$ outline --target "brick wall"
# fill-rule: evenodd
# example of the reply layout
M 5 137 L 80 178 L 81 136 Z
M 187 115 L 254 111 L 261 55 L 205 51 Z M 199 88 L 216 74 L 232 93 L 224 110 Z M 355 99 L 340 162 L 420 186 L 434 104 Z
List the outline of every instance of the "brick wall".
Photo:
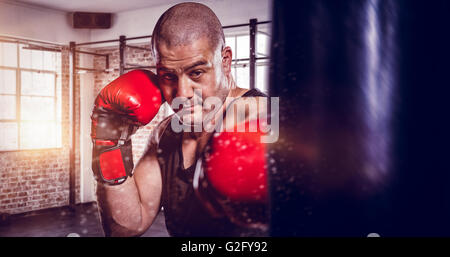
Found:
M 61 73 L 57 76 L 61 76 L 62 102 L 62 148 L 54 149 L 30 150 L 22 151 L 0 152 L 0 212 L 13 214 L 54 207 L 67 205 L 69 201 L 69 155 L 70 151 L 69 138 L 70 129 L 69 106 L 69 83 L 70 79 L 69 68 L 69 50 L 64 50 L 61 55 Z
M 143 154 L 151 132 L 156 125 L 164 118 L 166 106 L 164 104 L 157 116 L 147 125 L 138 129 L 136 133 L 132 136 L 133 152 L 133 160 L 136 165 L 142 154 Z M 131 48 L 126 47 L 124 57 L 125 63 L 132 64 L 136 64 L 144 66 L 150 66 L 154 65 L 153 57 L 149 51 Z M 119 76 L 119 71 L 116 69 L 112 72 L 96 73 L 95 78 L 94 96 L 96 96 L 104 86 Z M 95 52 L 109 55 L 109 60 L 111 68 L 119 68 L 119 50 L 117 46 L 115 47 L 99 49 Z M 94 69 L 104 69 L 105 65 L 105 58 L 101 57 L 94 57 Z M 141 44 L 140 47 L 150 48 L 150 44 Z M 130 71 L 128 70 L 124 72 Z

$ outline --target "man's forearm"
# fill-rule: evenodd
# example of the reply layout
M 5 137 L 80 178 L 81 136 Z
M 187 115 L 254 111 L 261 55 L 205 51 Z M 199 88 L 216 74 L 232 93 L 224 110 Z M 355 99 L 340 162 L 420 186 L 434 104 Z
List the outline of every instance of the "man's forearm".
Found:
M 139 199 L 139 195 L 133 178 L 129 178 L 124 184 L 114 186 L 99 184 L 97 186 L 97 199 L 103 228 L 106 236 L 136 236 L 143 233 L 143 222 L 142 207 Z

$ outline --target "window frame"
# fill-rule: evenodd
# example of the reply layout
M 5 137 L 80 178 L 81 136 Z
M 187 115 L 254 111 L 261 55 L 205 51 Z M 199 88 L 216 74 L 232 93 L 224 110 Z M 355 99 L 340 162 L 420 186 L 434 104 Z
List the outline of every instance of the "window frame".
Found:
M 60 90 L 61 94 L 58 96 L 58 81 L 60 70 L 57 69 L 63 66 L 58 64 L 58 62 L 62 62 L 62 55 L 58 58 L 56 54 L 55 71 L 41 69 L 25 68 L 21 67 L 21 60 L 20 51 L 24 44 L 19 42 L 1 41 L 0 43 L 16 44 L 16 50 L 17 66 L 15 67 L 0 65 L 0 70 L 14 70 L 16 73 L 16 92 L 15 96 L 16 102 L 16 111 L 15 119 L 0 119 L 0 123 L 17 123 L 17 149 L 0 150 L 0 153 L 5 152 L 32 151 L 36 151 L 56 149 L 63 149 L 62 138 L 62 120 L 58 120 L 58 108 L 62 109 L 62 105 L 58 107 L 58 97 L 62 98 L 62 91 Z M 22 120 L 21 109 L 21 100 L 22 96 L 29 96 L 47 98 L 53 98 L 54 108 L 53 120 L 48 122 L 55 123 L 56 129 L 58 128 L 57 124 L 60 123 L 59 127 L 61 131 L 56 131 L 55 138 L 60 133 L 61 137 L 58 145 L 58 138 L 56 138 L 56 143 L 54 146 L 38 148 L 23 148 L 21 141 L 21 127 L 23 122 L 39 122 L 39 120 Z M 27 72 L 43 74 L 50 74 L 54 75 L 54 89 L 53 87 L 54 96 L 43 96 L 22 94 L 22 72 Z M 45 50 L 35 49 L 26 49 L 32 51 L 38 51 L 45 52 Z M 0 95 L 13 95 L 11 94 L 6 94 L 0 93 Z
M 250 36 L 248 31 L 237 31 L 233 33 L 225 34 L 225 38 L 234 38 L 234 46 L 233 59 L 231 65 L 232 73 L 233 77 L 236 82 L 238 81 L 238 68 L 248 68 L 248 72 L 250 72 L 249 68 L 250 64 L 250 58 L 238 59 L 237 56 L 239 52 L 238 45 L 238 37 Z M 264 62 L 260 60 L 256 60 L 255 64 L 256 68 L 255 73 L 255 88 L 256 88 L 268 94 L 268 88 L 264 88 L 260 86 L 257 82 L 258 76 L 258 71 L 257 66 L 265 66 L 269 67 L 270 66 L 268 62 Z M 256 52 L 257 57 L 264 57 L 269 58 L 269 52 L 267 55 L 257 51 L 259 50 L 257 47 Z M 248 75 L 249 81 L 245 85 L 236 85 L 248 89 L 250 88 L 250 74 Z M 270 37 L 270 35 L 266 32 L 257 30 L 256 33 L 264 35 Z M 250 55 L 250 51 L 248 46 L 244 49 L 248 49 Z M 259 36 L 255 35 L 257 41 Z M 258 45 L 258 42 L 255 43 Z

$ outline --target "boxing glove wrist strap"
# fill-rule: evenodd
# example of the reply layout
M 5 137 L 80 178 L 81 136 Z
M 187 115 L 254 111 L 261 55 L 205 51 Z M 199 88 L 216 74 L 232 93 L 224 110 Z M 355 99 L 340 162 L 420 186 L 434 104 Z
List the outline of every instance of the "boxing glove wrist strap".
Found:
M 93 151 L 92 169 L 97 180 L 98 181 L 105 184 L 116 185 L 122 184 L 126 180 L 128 176 L 132 176 L 133 167 L 132 148 L 131 136 L 136 128 L 135 126 L 119 115 L 106 112 L 102 110 L 96 110 L 93 115 L 97 123 L 93 131 L 94 132 L 92 136 L 94 146 Z

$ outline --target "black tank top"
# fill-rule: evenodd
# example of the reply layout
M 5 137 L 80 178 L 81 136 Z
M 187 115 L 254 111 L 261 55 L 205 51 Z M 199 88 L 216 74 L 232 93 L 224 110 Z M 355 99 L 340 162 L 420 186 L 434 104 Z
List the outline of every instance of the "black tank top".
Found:
M 233 237 L 240 236 L 265 236 L 263 231 L 244 229 L 235 225 L 225 218 L 215 218 L 211 217 L 199 201 L 195 194 L 192 182 L 195 170 L 195 163 L 191 166 L 185 169 L 184 166 L 182 150 L 182 133 L 177 133 L 172 130 L 170 124 L 172 116 L 169 116 L 158 125 L 158 127 L 163 126 L 163 132 L 159 140 L 157 155 L 162 177 L 162 199 L 161 203 L 164 208 L 164 214 L 168 231 L 171 236 L 187 237 L 192 236 L 229 236 Z M 253 89 L 246 92 L 242 97 L 268 97 L 257 89 Z M 161 130 L 162 128 L 157 128 L 157 130 Z

